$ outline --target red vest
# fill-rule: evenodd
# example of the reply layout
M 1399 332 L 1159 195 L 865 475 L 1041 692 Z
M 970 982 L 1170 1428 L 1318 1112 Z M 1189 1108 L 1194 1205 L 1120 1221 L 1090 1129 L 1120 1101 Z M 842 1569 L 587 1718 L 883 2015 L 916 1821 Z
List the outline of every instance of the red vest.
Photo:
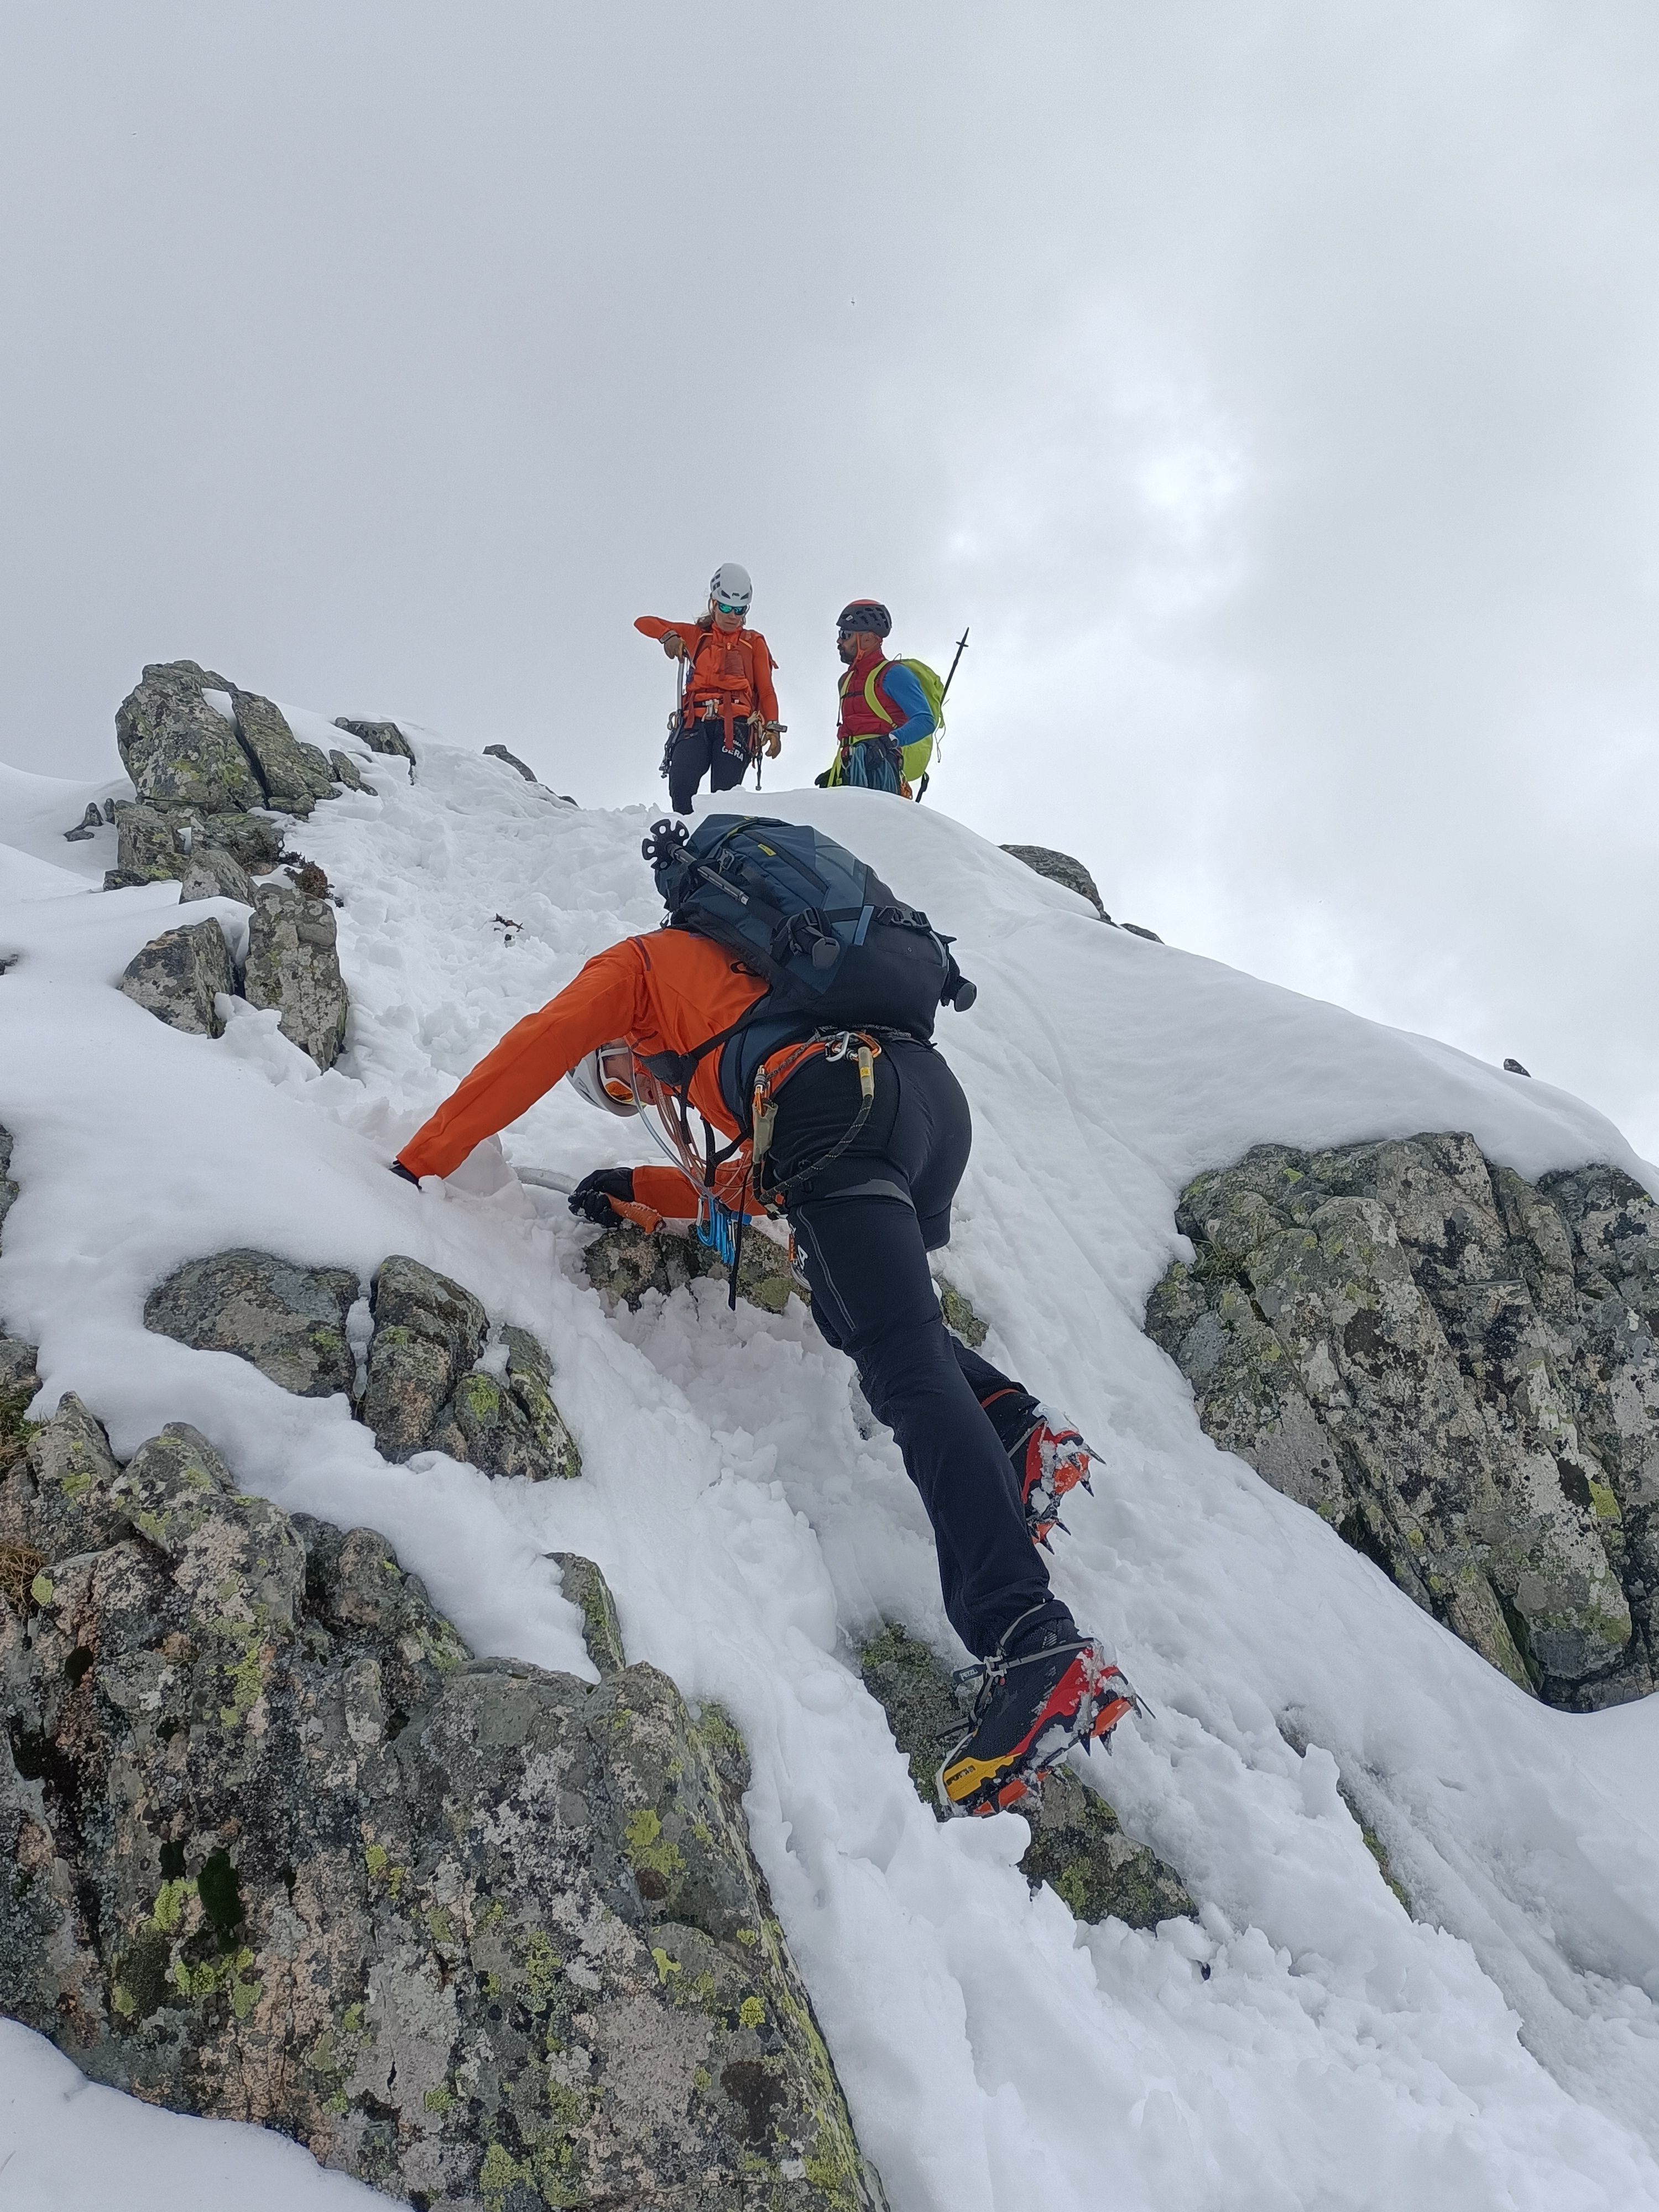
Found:
M 872 709 L 866 695 L 867 680 L 874 671 L 884 669 L 889 663 L 879 651 L 860 656 L 847 671 L 840 683 L 841 706 L 838 734 L 846 745 L 873 735 L 889 732 L 906 717 L 894 709 L 878 678 L 876 689 L 890 712 L 886 720 Z

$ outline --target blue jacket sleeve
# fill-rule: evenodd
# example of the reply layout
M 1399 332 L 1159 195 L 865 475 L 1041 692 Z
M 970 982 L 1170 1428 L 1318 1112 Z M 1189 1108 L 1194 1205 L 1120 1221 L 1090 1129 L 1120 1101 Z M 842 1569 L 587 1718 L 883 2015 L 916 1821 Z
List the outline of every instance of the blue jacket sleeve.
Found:
M 919 679 L 910 669 L 895 661 L 882 673 L 881 686 L 890 705 L 906 717 L 891 732 L 901 749 L 931 734 L 935 727 L 935 720 Z

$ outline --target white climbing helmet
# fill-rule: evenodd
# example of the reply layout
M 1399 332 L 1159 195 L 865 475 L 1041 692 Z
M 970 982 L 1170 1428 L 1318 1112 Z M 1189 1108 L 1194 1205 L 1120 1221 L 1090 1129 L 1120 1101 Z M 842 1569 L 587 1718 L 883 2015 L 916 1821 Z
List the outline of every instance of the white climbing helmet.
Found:
M 709 593 L 711 602 L 716 608 L 731 612 L 746 613 L 752 599 L 752 583 L 749 572 L 740 563 L 725 562 L 719 567 L 710 580 Z
M 596 1048 L 568 1072 L 568 1079 L 585 1102 L 612 1115 L 625 1118 L 641 1112 L 641 1101 L 636 1092 L 632 1052 L 625 1042 L 617 1040 Z

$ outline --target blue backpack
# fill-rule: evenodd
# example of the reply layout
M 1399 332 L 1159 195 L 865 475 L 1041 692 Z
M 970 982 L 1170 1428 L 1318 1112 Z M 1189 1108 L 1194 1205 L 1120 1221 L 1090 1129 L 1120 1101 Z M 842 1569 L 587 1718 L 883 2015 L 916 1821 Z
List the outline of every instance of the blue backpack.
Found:
M 668 909 L 668 925 L 706 935 L 730 950 L 769 988 L 740 1020 L 686 1054 L 651 1055 L 652 1072 L 683 1091 L 706 1053 L 734 1043 L 720 1062 L 720 1091 L 740 1127 L 748 1128 L 753 1076 L 763 1060 L 783 1043 L 820 1030 L 884 1029 L 927 1041 L 941 1003 L 965 1012 L 976 997 L 975 987 L 960 975 L 947 939 L 932 927 L 926 915 L 902 903 L 868 865 L 811 827 L 765 817 L 720 815 L 703 817 L 693 833 L 665 820 L 654 824 L 642 848 Z

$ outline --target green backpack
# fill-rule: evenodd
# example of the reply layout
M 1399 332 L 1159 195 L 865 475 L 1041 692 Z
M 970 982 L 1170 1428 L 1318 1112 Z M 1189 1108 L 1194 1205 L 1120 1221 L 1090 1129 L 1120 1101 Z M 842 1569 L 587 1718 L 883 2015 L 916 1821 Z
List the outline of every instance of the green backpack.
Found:
M 931 665 L 911 657 L 896 661 L 881 660 L 866 680 L 865 701 L 877 715 L 890 724 L 891 719 L 878 695 L 878 679 L 887 668 L 896 665 L 903 666 L 916 677 L 934 720 L 933 732 L 902 748 L 902 772 L 906 781 L 914 787 L 929 766 L 936 738 L 943 734 L 945 727 L 943 711 L 945 682 Z

